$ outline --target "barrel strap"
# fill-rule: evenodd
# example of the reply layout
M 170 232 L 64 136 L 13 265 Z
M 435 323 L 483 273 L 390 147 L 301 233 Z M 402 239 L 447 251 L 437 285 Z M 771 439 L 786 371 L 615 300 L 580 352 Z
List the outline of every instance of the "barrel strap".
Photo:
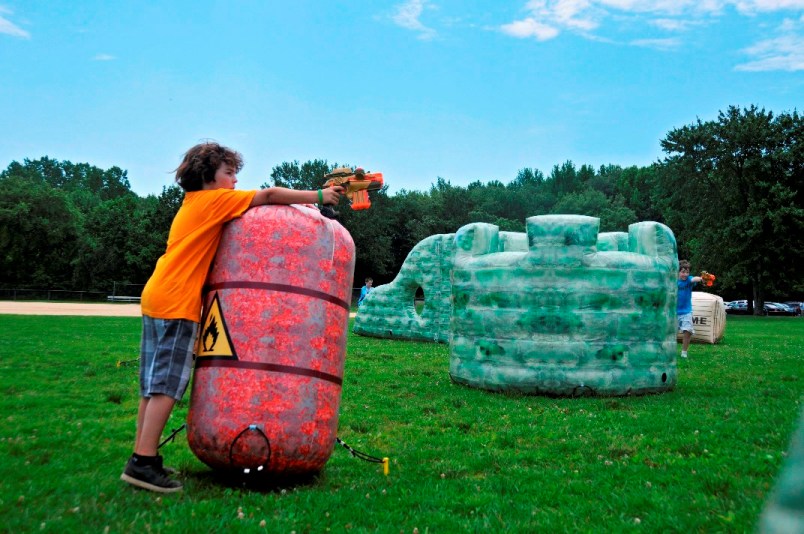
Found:
M 342 385 L 342 377 L 316 370 L 291 366 L 260 362 L 226 359 L 220 359 L 213 357 L 201 357 L 196 359 L 196 370 L 207 367 L 222 368 L 231 368 L 263 371 L 292 374 L 316 378 L 331 382 L 338 385 Z
M 302 287 L 283 284 L 262 282 L 246 281 L 231 281 L 209 284 L 204 287 L 204 292 L 223 289 L 257 289 L 289 293 L 297 294 L 323 300 L 339 306 L 348 311 L 350 310 L 350 305 L 344 300 L 332 295 L 323 292 Z

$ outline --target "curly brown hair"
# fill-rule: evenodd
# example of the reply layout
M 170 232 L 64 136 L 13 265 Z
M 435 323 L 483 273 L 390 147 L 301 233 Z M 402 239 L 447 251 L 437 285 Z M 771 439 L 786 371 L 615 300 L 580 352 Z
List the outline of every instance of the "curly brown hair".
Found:
M 203 190 L 203 184 L 214 182 L 215 174 L 222 164 L 228 164 L 238 172 L 242 169 L 244 162 L 241 154 L 236 151 L 212 141 L 208 141 L 197 144 L 186 152 L 182 161 L 176 171 L 176 181 L 186 192 Z
M 689 261 L 683 259 L 679 261 L 679 270 L 685 269 L 690 272 L 691 265 Z

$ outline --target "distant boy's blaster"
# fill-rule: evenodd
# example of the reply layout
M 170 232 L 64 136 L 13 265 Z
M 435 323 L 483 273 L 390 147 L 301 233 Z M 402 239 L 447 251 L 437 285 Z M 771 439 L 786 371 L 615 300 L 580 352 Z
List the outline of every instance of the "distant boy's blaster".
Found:
M 707 287 L 711 287 L 715 281 L 716 277 L 714 274 L 709 273 L 706 271 L 702 271 L 701 276 L 701 278 L 704 283 Z
M 368 209 L 371 205 L 368 192 L 379 190 L 383 185 L 383 177 L 382 173 L 368 173 L 359 167 L 354 170 L 348 167 L 343 167 L 332 170 L 332 172 L 325 175 L 325 180 L 324 187 L 340 186 L 345 189 L 344 194 L 348 197 L 352 210 L 359 210 Z M 331 218 L 337 215 L 337 211 L 325 206 L 321 213 Z

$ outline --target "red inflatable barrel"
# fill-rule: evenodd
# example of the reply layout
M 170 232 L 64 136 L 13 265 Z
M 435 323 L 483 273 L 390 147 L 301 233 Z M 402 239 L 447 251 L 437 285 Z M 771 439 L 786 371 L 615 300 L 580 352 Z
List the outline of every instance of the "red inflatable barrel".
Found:
M 304 474 L 322 470 L 332 451 L 336 436 L 355 257 L 354 244 L 348 232 L 337 222 L 321 216 L 316 208 L 305 206 L 264 206 L 254 208 L 226 226 L 205 288 L 204 309 L 199 335 L 187 427 L 189 444 L 196 457 L 212 468 L 226 470 L 255 470 L 270 474 Z

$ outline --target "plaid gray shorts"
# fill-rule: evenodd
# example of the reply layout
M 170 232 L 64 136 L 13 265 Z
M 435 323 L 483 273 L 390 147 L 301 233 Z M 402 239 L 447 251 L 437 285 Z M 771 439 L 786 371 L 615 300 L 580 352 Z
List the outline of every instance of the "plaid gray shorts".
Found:
M 181 399 L 185 392 L 190 379 L 194 346 L 198 324 L 192 321 L 181 319 L 158 319 L 143 315 L 143 327 L 140 360 L 140 393 L 142 397 L 150 397 L 157 394 L 167 395 L 177 400 Z

